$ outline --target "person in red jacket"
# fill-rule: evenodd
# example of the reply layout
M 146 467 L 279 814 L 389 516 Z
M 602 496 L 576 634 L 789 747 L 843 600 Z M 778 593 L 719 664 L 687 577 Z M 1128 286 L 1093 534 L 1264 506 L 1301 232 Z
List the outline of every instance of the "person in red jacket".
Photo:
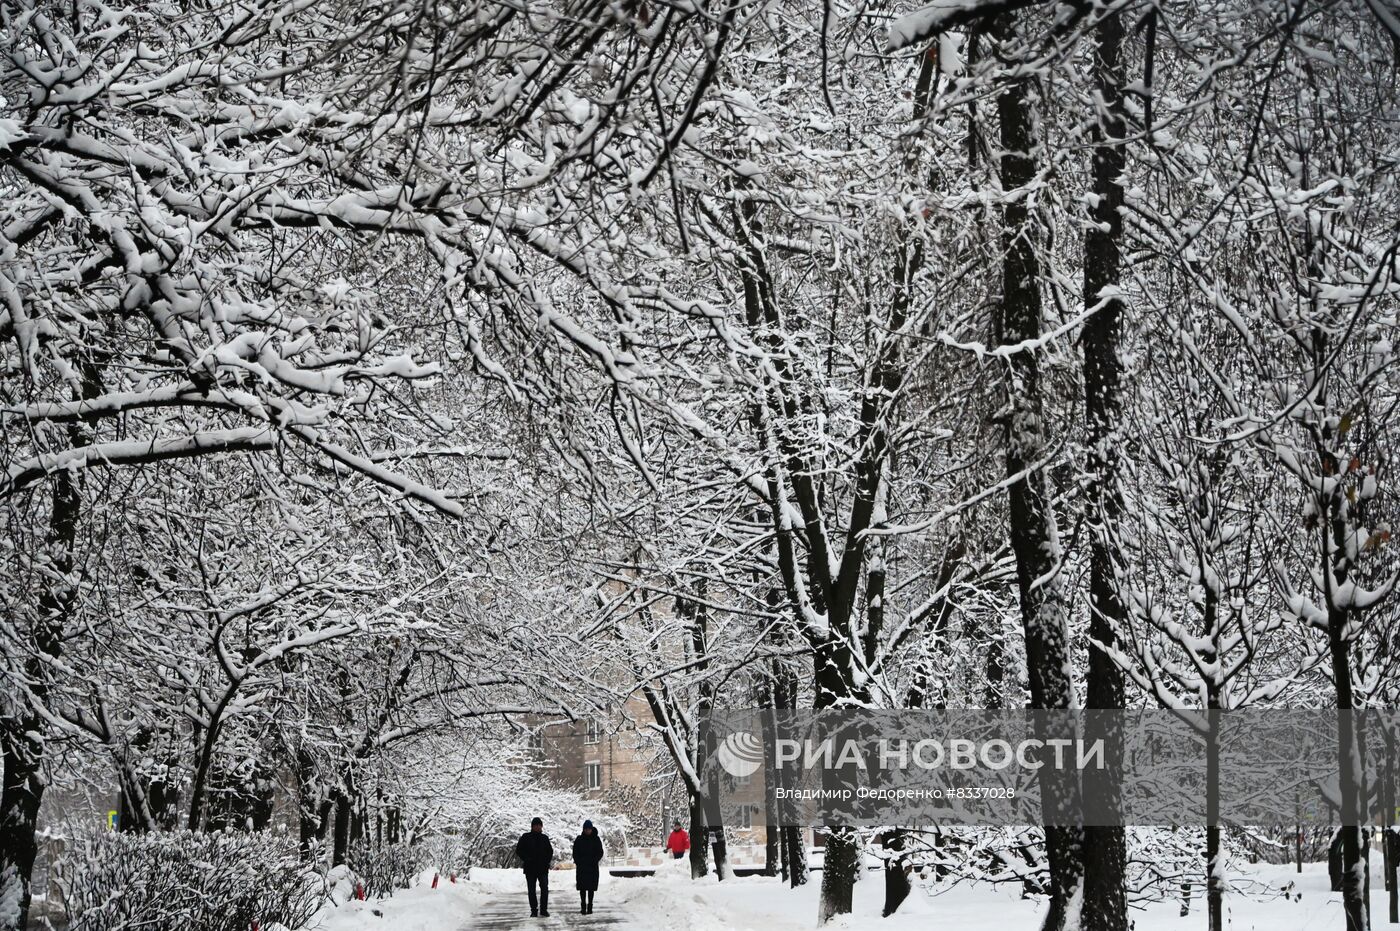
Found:
M 672 852 L 674 859 L 680 860 L 690 848 L 690 841 L 688 833 L 682 828 L 680 820 L 676 820 L 673 825 L 673 829 L 666 842 L 666 849 Z

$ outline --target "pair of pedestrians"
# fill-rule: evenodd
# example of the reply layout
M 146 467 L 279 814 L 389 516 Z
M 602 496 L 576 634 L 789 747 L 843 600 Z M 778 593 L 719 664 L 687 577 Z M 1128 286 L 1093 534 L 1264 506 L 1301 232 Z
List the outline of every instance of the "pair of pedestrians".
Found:
M 554 855 L 549 837 L 543 833 L 543 820 L 537 817 L 532 819 L 530 831 L 522 835 L 516 847 L 516 855 L 520 858 L 527 883 L 527 890 L 532 917 L 548 916 L 548 878 Z M 580 914 L 592 914 L 594 896 L 599 884 L 600 864 L 604 854 L 604 848 L 591 820 L 585 820 L 580 835 L 573 841 L 572 854 L 575 867 L 576 887 L 580 895 Z

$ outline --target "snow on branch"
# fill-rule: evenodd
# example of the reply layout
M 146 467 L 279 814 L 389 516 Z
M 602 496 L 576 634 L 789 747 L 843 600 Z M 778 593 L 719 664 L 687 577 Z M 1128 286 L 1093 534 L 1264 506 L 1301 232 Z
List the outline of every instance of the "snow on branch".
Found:
M 215 453 L 242 452 L 272 449 L 274 444 L 274 433 L 268 426 L 206 431 L 182 437 L 154 437 L 142 440 L 105 442 L 69 449 L 59 453 L 41 454 L 11 466 L 4 480 L 0 482 L 0 498 L 7 497 L 57 470 L 77 470 L 94 467 L 149 463 Z
M 1028 6 L 1032 0 L 938 0 L 899 18 L 890 27 L 886 49 L 890 52 L 900 51 L 930 39 L 944 32 Z

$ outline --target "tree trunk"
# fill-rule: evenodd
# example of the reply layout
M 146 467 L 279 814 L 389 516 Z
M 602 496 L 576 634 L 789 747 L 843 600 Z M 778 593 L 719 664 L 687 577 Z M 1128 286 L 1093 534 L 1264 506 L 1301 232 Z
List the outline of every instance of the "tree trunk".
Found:
M 334 814 L 335 804 L 333 798 L 326 798 L 321 802 L 315 830 L 315 836 L 318 841 L 324 842 L 334 820 Z
M 191 782 L 187 830 L 198 831 L 204 828 L 207 815 L 207 798 L 210 782 L 214 776 L 215 752 L 222 725 L 222 717 L 229 703 L 236 694 L 236 689 L 231 688 L 226 691 L 209 715 L 209 719 L 200 738 L 194 771 Z
M 713 823 L 709 825 L 709 835 L 712 848 L 714 864 L 717 880 L 722 881 L 729 875 L 729 867 L 727 859 L 727 843 L 722 823 L 718 819 L 714 819 Z
M 882 915 L 887 917 L 895 913 L 900 905 L 908 896 L 911 890 L 905 859 L 902 852 L 906 846 L 907 836 L 903 831 L 895 830 L 886 833 L 882 838 L 882 846 L 888 851 L 884 868 L 885 886 L 885 899 Z
M 854 830 L 846 827 L 836 827 L 829 830 L 824 848 L 822 873 L 823 877 L 819 910 L 818 923 L 822 924 L 834 916 L 851 913 L 854 885 L 858 877 L 860 854 L 858 835 Z
M 159 829 L 150 802 L 150 789 L 151 783 L 133 770 L 128 761 L 118 760 L 118 771 L 119 795 L 118 802 L 118 830 L 124 833 L 143 833 Z
M 715 683 L 706 676 L 699 684 L 696 718 L 699 726 L 695 738 L 695 753 L 694 770 L 704 782 L 691 793 L 691 854 L 692 878 L 707 874 L 706 852 L 713 830 L 720 830 L 714 845 L 714 865 L 718 880 L 726 877 L 727 859 L 718 807 L 720 788 L 718 770 L 706 773 L 715 750 L 713 729 L 710 725 L 714 704 Z M 698 672 L 703 673 L 708 666 L 708 614 L 701 600 L 678 604 L 678 611 L 688 614 L 691 619 L 691 645 Z M 701 587 L 698 592 L 702 599 L 705 591 Z
M 789 870 L 789 859 L 785 828 L 780 828 L 778 835 L 778 848 L 780 875 L 780 879 L 783 884 L 788 884 L 790 875 Z
M 689 828 L 691 841 L 689 856 L 692 879 L 698 879 L 708 874 L 708 847 L 705 826 L 705 816 L 703 800 L 693 792 L 690 796 L 690 824 Z
M 1102 16 L 1096 29 L 1093 66 L 1094 88 L 1102 107 L 1095 118 L 1092 170 L 1095 198 L 1084 246 L 1084 302 L 1087 310 L 1097 307 L 1082 329 L 1085 411 L 1087 420 L 1090 521 L 1090 639 L 1112 649 L 1125 615 L 1116 583 L 1118 525 L 1123 503 L 1118 481 L 1118 426 L 1122 420 L 1120 352 L 1123 304 L 1119 298 L 1123 192 L 1120 182 L 1125 163 L 1121 52 L 1123 29 L 1119 11 Z M 1104 741 L 1106 767 L 1084 772 L 1084 792 L 1106 811 L 1121 813 L 1122 762 L 1124 739 L 1120 712 L 1125 706 L 1124 677 L 1115 660 L 1091 646 L 1088 655 L 1087 702 L 1089 709 L 1108 709 L 1109 715 L 1090 715 L 1091 732 L 1086 737 Z M 1084 828 L 1084 924 L 1096 931 L 1127 931 L 1125 831 L 1116 823 Z
M 1350 611 L 1332 607 L 1329 611 L 1329 643 L 1338 710 L 1339 793 L 1341 798 L 1342 866 L 1342 897 L 1347 931 L 1366 931 L 1369 927 L 1368 912 L 1363 895 L 1362 819 L 1359 786 L 1358 744 L 1353 709 L 1354 705 L 1351 665 L 1347 642 L 1343 635 L 1349 621 Z
M 781 843 L 784 867 L 786 872 L 785 878 L 792 889 L 806 884 L 809 878 L 803 830 L 799 825 L 782 825 L 781 830 Z M 796 674 L 786 667 L 774 663 L 774 707 L 780 711 L 795 711 L 798 698 L 798 684 Z M 786 764 L 777 774 L 781 785 L 790 786 L 797 781 L 788 774 L 792 764 Z
M 8 931 L 22 931 L 27 925 L 27 918 L 32 898 L 30 883 L 37 850 L 36 830 L 38 813 L 44 789 L 41 767 L 43 746 L 42 741 L 31 738 L 38 733 L 8 721 L 0 735 L 0 749 L 4 754 L 3 801 L 0 805 L 0 906 L 0 927 Z M 27 716 L 19 719 L 20 724 L 38 725 L 38 721 Z
M 32 706 L 25 705 L 9 711 L 0 723 L 0 752 L 5 770 L 0 785 L 0 929 L 22 931 L 26 926 L 32 898 L 31 879 L 38 848 L 36 831 L 45 782 L 42 770 L 46 724 Z M 34 700 L 42 703 L 49 697 L 47 659 L 60 655 L 62 633 L 76 593 L 69 577 L 73 569 L 73 553 L 80 511 L 78 491 L 71 473 L 60 469 L 52 475 L 52 507 L 46 545 L 50 570 L 58 580 L 46 585 L 39 596 L 30 655 L 23 661 L 23 674 Z
M 1212 688 L 1208 697 L 1206 748 L 1206 800 L 1207 804 L 1206 847 L 1206 876 L 1208 925 L 1209 931 L 1223 931 L 1224 854 L 1221 843 L 1220 808 L 1220 740 L 1219 727 L 1220 715 L 1218 691 Z
M 1339 484 L 1324 492 L 1318 510 L 1328 518 L 1319 524 L 1323 576 L 1328 607 L 1327 630 L 1329 652 L 1338 713 L 1338 765 L 1342 851 L 1342 896 L 1347 931 L 1368 931 L 1369 911 L 1365 896 L 1364 863 L 1362 845 L 1363 809 L 1361 747 L 1354 717 L 1353 673 L 1347 631 L 1358 619 L 1352 606 L 1336 597 L 1336 589 L 1353 581 L 1348 545 L 1352 530 L 1346 501 Z M 1318 452 L 1323 474 L 1336 475 L 1340 470 L 1334 451 L 1324 445 Z M 1330 431 L 1323 430 L 1323 444 L 1331 440 Z
M 838 915 L 848 914 L 851 910 L 860 853 L 858 835 L 853 829 L 843 824 L 828 821 L 826 826 L 827 836 L 824 852 L 818 918 L 819 925 Z M 841 699 L 855 697 L 859 700 L 869 698 L 853 686 L 848 673 L 853 669 L 854 653 L 848 636 L 835 635 L 816 652 L 816 710 L 832 707 Z M 822 786 L 830 792 L 845 787 L 844 775 L 829 767 L 822 771 Z M 833 631 L 849 632 L 849 618 L 833 623 Z
M 303 858 L 309 858 L 320 833 L 321 826 L 317 816 L 317 807 L 314 803 L 304 800 L 299 803 L 298 821 L 299 835 L 299 847 Z
M 792 889 L 806 884 L 809 879 L 808 859 L 802 827 L 793 825 L 783 827 L 783 841 L 786 852 L 785 856 L 788 872 L 788 882 Z
M 1383 795 L 1382 804 L 1384 814 L 1383 855 L 1384 886 L 1388 894 L 1388 919 L 1391 924 L 1400 923 L 1400 885 L 1397 881 L 1397 841 L 1395 818 L 1397 799 L 1395 789 L 1395 761 L 1396 743 L 1393 718 L 1384 722 L 1383 737 L 1385 744 Z
M 332 866 L 339 866 L 346 862 L 350 838 L 353 799 L 347 792 L 338 789 L 334 794 L 334 816 L 332 854 Z
M 1040 381 L 1039 357 L 1033 349 L 1012 353 L 1006 363 L 1007 412 L 1004 429 L 1009 498 L 1010 538 L 1017 565 L 1018 590 L 1025 642 L 1031 709 L 1070 709 L 1074 700 L 1066 610 L 1058 577 L 1060 544 L 1042 463 L 1048 449 Z M 1009 197 L 1002 209 L 1002 290 L 995 337 L 1002 346 L 1039 338 L 1042 329 L 1038 222 L 1029 209 L 1024 196 Z M 1048 816 L 1045 831 L 1052 897 L 1044 931 L 1061 931 L 1083 886 L 1082 829 L 1079 825 L 1080 788 L 1076 774 L 1042 769 L 1042 805 Z M 996 100 L 999 120 L 1001 187 L 1006 193 L 1023 189 L 1034 180 L 1037 170 L 1036 103 L 1029 78 L 1010 81 Z M 995 38 L 1003 42 L 1015 38 L 1014 15 L 1002 15 L 994 23 Z
M 764 807 L 766 814 L 764 837 L 764 876 L 776 876 L 779 872 L 779 827 L 777 823 L 777 801 L 776 792 L 780 778 L 778 774 L 765 769 L 763 773 L 764 783 Z M 773 689 L 765 687 L 760 703 L 761 726 L 765 746 L 773 747 L 776 736 L 776 724 L 773 705 L 774 697 Z

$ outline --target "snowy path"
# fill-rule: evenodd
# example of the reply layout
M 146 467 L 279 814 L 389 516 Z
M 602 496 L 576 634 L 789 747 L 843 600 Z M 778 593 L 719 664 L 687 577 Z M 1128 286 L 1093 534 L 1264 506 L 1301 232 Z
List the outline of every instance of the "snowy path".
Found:
M 530 918 L 524 892 L 513 896 L 499 895 L 492 898 L 460 931 L 514 931 L 525 928 L 536 928 L 546 931 L 558 929 L 617 929 L 629 920 L 621 906 L 616 905 L 609 907 L 595 901 L 595 912 L 590 915 L 579 914 L 575 896 L 569 895 L 569 906 L 553 901 L 550 917 Z
M 551 916 L 531 919 L 522 874 L 512 870 L 474 870 L 471 880 L 431 887 L 431 872 L 412 888 L 387 899 L 342 903 L 326 909 L 308 931 L 590 931 L 656 931 L 675 927 L 691 931 L 814 931 L 819 880 L 793 891 L 775 880 L 758 877 L 734 879 L 721 884 L 711 878 L 693 883 L 683 870 L 638 880 L 605 877 L 597 895 L 595 915 L 580 916 L 571 876 L 564 870 L 552 877 Z M 928 931 L 931 927 L 966 931 L 1037 931 L 1042 920 L 1042 903 L 1020 899 L 1015 890 L 1004 886 L 961 885 L 911 897 L 892 919 L 879 918 L 884 886 L 877 875 L 868 875 L 855 889 L 855 913 L 827 924 L 822 931 Z M 1300 877 L 1290 867 L 1260 866 L 1249 868 L 1257 894 L 1227 896 L 1225 914 L 1226 931 L 1343 931 L 1339 896 L 1328 889 L 1325 864 L 1310 864 Z M 1202 901 L 1196 900 L 1189 915 L 1182 918 L 1177 901 L 1153 902 L 1132 911 L 1136 931 L 1200 931 L 1206 925 Z M 1385 894 L 1377 875 L 1373 875 L 1372 898 L 1376 929 L 1385 928 Z

